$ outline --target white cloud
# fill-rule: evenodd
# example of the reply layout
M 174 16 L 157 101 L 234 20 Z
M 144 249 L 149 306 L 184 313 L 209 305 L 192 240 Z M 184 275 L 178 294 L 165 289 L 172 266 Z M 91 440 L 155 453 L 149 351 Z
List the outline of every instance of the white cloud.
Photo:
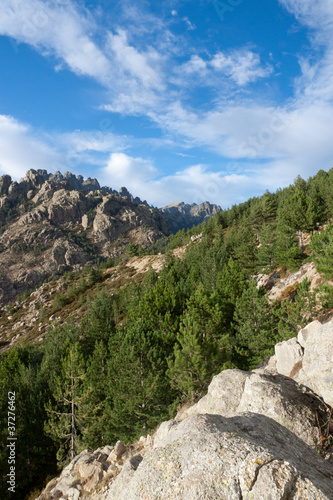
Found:
M 200 56 L 196 55 L 192 55 L 189 61 L 183 64 L 179 70 L 179 73 L 183 73 L 190 74 L 196 73 L 205 74 L 207 68 L 207 64 Z
M 171 175 L 163 176 L 158 176 L 158 172 L 151 163 L 141 158 L 135 158 L 122 154 L 112 155 L 107 166 L 99 172 L 100 181 L 118 189 L 124 184 L 134 196 L 138 196 L 142 199 L 147 199 L 149 203 L 159 207 L 178 201 L 184 201 L 188 203 L 201 203 L 208 200 L 213 203 L 219 204 L 226 207 L 236 202 L 244 201 L 254 190 L 259 193 L 267 188 L 261 184 L 259 176 L 251 177 L 239 169 L 237 173 L 212 172 L 207 166 L 201 164 L 188 167 Z
M 212 56 L 201 57 L 197 54 L 192 54 L 189 60 L 181 65 L 174 68 L 173 73 L 178 76 L 169 78 L 170 82 L 175 83 L 179 88 L 188 89 L 189 83 L 192 87 L 199 86 L 208 88 L 219 89 L 216 93 L 228 96 L 228 98 L 240 92 L 245 92 L 248 84 L 253 83 L 260 79 L 269 77 L 273 71 L 273 67 L 269 65 L 262 66 L 259 55 L 247 49 L 242 48 L 233 50 L 226 54 L 218 52 Z M 192 79 L 195 74 L 195 80 Z
M 190 21 L 188 17 L 184 17 L 183 20 L 186 24 L 187 26 L 187 30 L 192 31 L 196 29 L 196 26 Z
M 135 48 L 128 43 L 126 31 L 119 29 L 117 35 L 109 34 L 109 46 L 112 52 L 114 59 L 114 67 L 117 67 L 117 72 L 123 72 L 141 83 L 144 88 L 149 88 L 161 90 L 164 88 L 161 77 L 155 67 L 159 64 L 159 54 L 153 49 L 146 53 L 141 53 Z M 122 84 L 124 85 L 126 81 L 122 80 Z
M 52 165 L 56 162 L 60 160 L 60 157 L 55 151 L 39 138 L 35 134 L 33 130 L 28 126 L 20 123 L 10 116 L 0 115 L 0 170 L 4 173 L 11 175 L 15 180 L 25 175 L 26 171 L 30 169 L 44 169 L 53 170 Z
M 150 180 L 156 176 L 157 172 L 156 168 L 149 161 L 145 159 L 132 157 L 124 153 L 112 153 L 106 166 L 101 173 L 101 177 L 110 183 L 110 185 L 115 186 L 119 188 L 125 185 L 130 190 L 134 188 L 133 194 L 137 193 L 137 187 L 140 188 L 145 182 Z
M 313 50 L 309 57 L 300 56 L 299 60 L 302 72 L 302 77 L 297 80 L 296 84 L 297 96 L 299 100 L 310 102 L 319 101 L 317 100 L 333 101 L 333 3 L 329 0 L 319 0 L 315 1 L 307 0 L 279 0 L 282 5 L 287 8 L 289 12 L 295 15 L 299 22 L 310 29 L 310 38 Z M 320 54 L 324 49 L 324 55 Z
M 259 55 L 254 53 L 251 51 L 242 49 L 234 51 L 230 54 L 226 55 L 221 52 L 218 53 L 212 58 L 211 63 L 214 69 L 235 81 L 236 84 L 240 86 L 244 86 L 251 82 L 255 82 L 258 78 L 262 78 L 270 76 L 274 69 L 269 65 L 265 67 L 261 66 Z
M 52 0 L 45 1 L 37 0 L 2 0 L 0 23 L 0 34 L 14 38 L 18 42 L 25 42 L 45 54 L 51 54 L 63 60 L 70 69 L 77 74 L 91 76 L 103 83 L 106 83 L 111 69 L 109 61 L 91 38 L 90 33 L 95 24 L 85 11 L 79 11 L 70 1 Z
M 85 131 L 75 131 L 71 133 L 61 134 L 57 137 L 58 145 L 63 147 L 66 150 L 73 153 L 78 153 L 90 151 L 105 153 L 117 150 L 122 150 L 126 148 L 126 136 L 120 136 L 108 131 L 112 124 L 111 120 L 106 129 L 101 128 L 100 130 L 92 131 L 91 130 Z
M 331 25 L 333 17 L 333 5 L 331 0 L 278 0 L 284 6 L 301 22 L 317 30 L 320 26 L 320 31 L 315 35 L 320 38 L 322 35 L 322 31 L 330 31 L 332 27 Z
M 132 23 L 119 22 L 117 31 L 100 33 L 100 29 L 87 11 L 68 0 L 2 0 L 0 24 L 0 33 L 29 44 L 45 55 L 57 56 L 57 70 L 67 67 L 76 74 L 93 77 L 107 89 L 108 100 L 102 109 L 127 114 L 146 115 L 166 133 L 165 142 L 172 140 L 174 148 L 183 143 L 211 150 L 228 159 L 237 160 L 251 159 L 253 163 L 252 171 L 227 175 L 210 171 L 206 165 L 196 165 L 170 176 L 160 177 L 151 161 L 125 154 L 129 140 L 115 136 L 109 129 L 102 133 L 78 131 L 54 138 L 37 136 L 33 130 L 9 117 L 0 117 L 0 167 L 13 175 L 23 175 L 28 168 L 49 168 L 56 161 L 76 157 L 76 167 L 80 160 L 100 166 L 102 155 L 110 157 L 103 172 L 105 183 L 120 187 L 125 184 L 133 193 L 157 205 L 183 200 L 192 201 L 208 199 L 224 205 L 235 201 L 256 189 L 270 185 L 274 188 L 291 181 L 299 172 L 305 177 L 313 174 L 317 168 L 330 168 L 333 155 L 332 137 L 333 123 L 333 4 L 331 0 L 278 0 L 303 24 L 309 28 L 313 50 L 309 58 L 303 56 L 299 59 L 302 75 L 295 83 L 295 97 L 283 106 L 266 105 L 249 97 L 245 100 L 247 85 L 272 75 L 273 67 L 261 64 L 260 55 L 246 48 L 200 56 L 181 39 L 177 41 L 160 20 L 140 14 L 136 6 L 129 6 L 127 14 Z M 200 85 L 209 90 L 222 88 L 220 95 L 210 93 L 204 108 L 191 107 L 191 93 L 194 87 Z M 178 61 L 187 57 L 187 62 L 182 65 Z M 176 54 L 181 56 L 177 61 L 173 58 Z
M 116 33 L 104 29 L 104 36 L 98 44 L 94 40 L 100 33 L 100 28 L 86 9 L 82 8 L 70 0 L 2 0 L 0 23 L 0 35 L 10 36 L 20 43 L 27 43 L 46 56 L 52 55 L 58 59 L 54 70 L 59 71 L 67 67 L 77 75 L 92 77 L 107 89 L 110 101 L 105 108 L 116 112 L 132 114 L 143 114 L 152 107 L 158 106 L 165 88 L 165 76 L 162 70 L 162 57 L 159 51 L 143 42 L 146 48 L 138 48 L 129 41 L 128 34 L 132 31 L 144 41 L 148 36 L 147 30 L 135 7 L 128 6 L 127 15 L 138 21 L 135 32 L 134 25 L 128 24 L 126 30 L 119 28 Z M 155 29 L 162 33 L 160 43 L 164 49 L 170 49 L 175 43 L 168 31 L 163 29 L 160 22 L 155 22 Z M 147 21 L 151 27 L 154 20 L 151 15 Z

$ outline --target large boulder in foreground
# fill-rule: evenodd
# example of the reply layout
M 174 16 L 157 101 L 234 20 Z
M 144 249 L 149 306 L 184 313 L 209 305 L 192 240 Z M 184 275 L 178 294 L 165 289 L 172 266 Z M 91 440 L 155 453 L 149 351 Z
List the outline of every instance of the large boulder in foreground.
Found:
M 287 499 L 302 500 L 332 500 L 333 469 L 307 445 L 284 427 L 266 416 L 248 413 L 226 418 L 219 415 L 194 415 L 173 426 L 165 438 L 162 446 L 155 448 L 145 456 L 136 469 L 125 467 L 110 488 L 107 500 L 165 499 L 200 500 L 204 499 L 239 500 L 283 500 Z
M 275 346 L 275 351 L 277 362 L 277 372 L 286 374 L 290 370 L 289 376 L 293 378 L 296 382 L 305 386 L 324 399 L 327 405 L 333 406 L 333 320 L 323 324 L 318 321 L 314 321 L 301 330 L 296 338 L 291 339 Z
M 306 337 L 304 345 L 304 355 L 302 364 L 302 368 L 298 374 L 296 380 L 301 383 L 307 386 L 322 397 L 328 405 L 333 406 L 333 320 L 327 323 L 311 330 Z
M 317 421 L 317 414 L 324 418 L 322 406 L 319 399 L 314 398 L 310 395 L 303 394 L 296 382 L 290 378 L 280 375 L 271 375 L 259 370 L 252 372 L 245 372 L 238 370 L 226 370 L 214 377 L 208 389 L 208 393 L 198 403 L 187 410 L 179 419 L 183 419 L 192 415 L 203 414 L 217 414 L 228 417 L 238 413 L 250 412 L 264 415 L 273 419 L 288 429 L 313 448 L 318 445 L 320 440 Z M 168 424 L 164 422 L 164 428 Z M 159 438 L 155 436 L 155 442 Z
M 196 404 L 172 420 L 162 424 L 155 435 L 153 450 L 134 466 L 128 462 L 109 490 L 108 500 L 160 499 L 169 498 L 186 500 L 207 499 L 243 500 L 332 499 L 333 467 L 317 454 L 315 449 L 320 440 L 317 419 L 317 415 L 324 419 L 322 404 L 318 398 L 303 393 L 295 381 L 285 376 L 268 374 L 261 370 L 246 372 L 238 370 L 227 370 L 214 377 L 209 387 L 207 395 Z

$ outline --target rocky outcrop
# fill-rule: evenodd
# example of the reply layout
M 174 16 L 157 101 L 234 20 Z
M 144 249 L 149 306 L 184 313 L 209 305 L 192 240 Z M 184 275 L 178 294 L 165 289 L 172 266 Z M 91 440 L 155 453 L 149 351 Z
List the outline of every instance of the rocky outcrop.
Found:
M 0 196 L 8 195 L 11 200 L 16 199 L 19 195 L 28 196 L 29 200 L 45 182 L 52 182 L 57 184 L 62 183 L 66 184 L 78 191 L 91 191 L 93 192 L 101 190 L 108 194 L 114 194 L 120 197 L 123 197 L 135 204 L 143 204 L 147 205 L 146 201 L 141 202 L 140 198 L 132 196 L 124 186 L 119 191 L 119 192 L 107 186 L 101 187 L 97 179 L 88 178 L 84 179 L 82 175 L 75 176 L 75 175 L 69 172 L 62 173 L 58 171 L 53 174 L 41 169 L 35 170 L 32 169 L 27 172 L 25 177 L 20 179 L 20 182 L 12 181 L 11 177 L 7 175 L 0 177 Z
M 217 499 L 226 500 L 305 499 L 332 499 L 332 490 L 333 470 L 304 443 L 291 432 L 266 416 L 249 413 L 226 418 L 217 414 L 194 415 L 172 427 L 162 443 L 147 454 L 140 463 L 136 470 L 124 468 L 109 490 L 107 500 L 125 500 L 171 498 L 188 500 Z
M 122 255 L 129 243 L 135 243 L 145 248 L 162 237 L 171 234 L 166 220 L 157 210 L 135 198 L 124 188 L 118 193 L 109 188 L 101 188 L 96 179 L 83 179 L 67 172 L 63 175 L 59 172 L 50 175 L 46 170 L 30 170 L 20 182 L 12 182 L 9 176 L 0 177 L 0 224 L 1 228 L 0 241 L 0 307 L 15 300 L 17 296 L 39 285 L 46 279 L 58 272 L 79 270 L 87 263 L 93 264 L 100 259 Z
M 146 453 L 147 449 L 150 449 L 152 445 L 152 440 L 149 435 L 147 438 L 142 438 L 137 444 L 130 446 L 126 446 L 119 440 L 115 446 L 105 446 L 94 451 L 88 450 L 83 450 L 68 466 L 64 468 L 60 476 L 50 481 L 43 492 L 38 498 L 38 500 L 52 500 L 63 498 L 76 500 L 80 498 L 100 499 L 105 498 L 108 494 L 108 484 L 115 479 L 122 469 L 127 470 L 136 470 L 143 457 L 138 452 Z
M 182 229 L 190 229 L 194 225 L 196 226 L 207 220 L 221 210 L 220 206 L 208 203 L 207 201 L 199 205 L 195 204 L 186 204 L 182 202 L 177 202 L 158 209 L 162 214 L 166 216 L 171 230 L 174 233 Z
M 257 282 L 258 288 L 263 287 L 270 292 L 268 292 L 268 299 L 272 302 L 281 298 L 282 294 L 289 290 L 291 294 L 303 280 L 307 279 L 310 283 L 310 291 L 312 291 L 325 281 L 324 280 L 316 269 L 314 262 L 307 262 L 296 271 L 290 272 L 285 276 L 281 277 L 281 270 L 276 270 L 270 274 L 261 274 L 254 276 Z
M 0 177 L 0 194 L 1 196 L 7 194 L 8 194 L 8 189 L 11 183 L 11 177 L 8 175 L 2 175 L 4 176 Z
M 110 472 L 117 468 L 108 457 L 114 448 L 106 446 L 106 447 L 97 449 L 93 454 L 86 449 L 78 455 L 62 472 L 59 478 L 55 479 L 48 483 L 47 487 L 39 498 L 41 500 L 50 500 L 64 497 L 64 498 L 76 500 L 83 494 L 89 493 L 94 490 L 110 469 Z
M 322 325 L 319 321 L 315 321 L 310 324 L 299 332 L 298 337 L 279 344 L 275 348 L 276 362 L 276 368 L 279 373 L 283 371 L 293 378 L 299 383 L 309 388 L 314 392 L 322 397 L 328 405 L 333 406 L 333 319 L 327 323 Z M 297 349 L 297 356 L 294 355 Z
M 200 414 L 218 414 L 227 417 L 240 413 L 250 412 L 267 416 L 287 428 L 294 434 L 309 445 L 315 448 L 319 443 L 319 436 L 316 415 L 321 413 L 321 407 L 320 402 L 304 396 L 294 381 L 284 376 L 267 374 L 264 370 L 256 370 L 252 372 L 245 372 L 238 370 L 225 370 L 213 379 L 208 390 L 208 394 L 195 405 L 180 415 L 175 419 L 182 420 L 190 416 Z
M 325 423 L 326 408 L 319 396 L 324 396 L 328 402 L 333 395 L 333 389 L 328 380 L 333 371 L 332 354 L 332 322 L 325 325 L 314 322 L 300 332 L 297 341 L 300 349 L 304 349 L 303 362 L 318 390 L 318 395 L 308 392 L 296 381 L 277 372 L 273 362 L 254 371 L 226 370 L 213 378 L 206 395 L 195 405 L 179 412 L 174 419 L 161 424 L 152 440 L 142 438 L 133 446 L 129 456 L 122 443 L 117 443 L 109 456 L 113 465 L 104 458 L 106 465 L 96 466 L 96 451 L 89 454 L 90 463 L 95 464 L 89 471 L 90 479 L 80 477 L 76 485 L 76 498 L 83 498 L 87 489 L 86 484 L 95 484 L 95 488 L 90 491 L 90 499 L 112 500 L 163 499 L 170 498 L 182 500 L 298 500 L 333 500 L 333 452 L 325 457 L 319 456 L 317 450 L 321 442 L 319 423 Z M 73 484 L 67 480 L 64 471 L 61 477 L 48 485 L 49 496 L 41 496 L 40 500 L 52 499 L 56 488 L 69 494 Z M 88 457 L 72 462 L 71 470 L 72 480 L 79 477 L 80 469 L 77 464 Z M 285 349 L 294 352 L 294 343 L 288 342 Z M 277 349 L 277 359 L 287 351 Z M 320 356 L 323 361 L 321 367 L 318 362 Z

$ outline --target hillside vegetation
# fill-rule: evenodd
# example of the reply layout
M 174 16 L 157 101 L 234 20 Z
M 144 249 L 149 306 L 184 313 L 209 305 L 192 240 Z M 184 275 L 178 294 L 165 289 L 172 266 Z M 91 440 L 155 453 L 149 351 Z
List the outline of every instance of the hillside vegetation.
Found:
M 6 499 L 6 409 L 8 391 L 15 391 L 17 404 L 17 437 L 20 444 L 17 467 L 17 481 L 22 499 L 34 487 L 42 487 L 47 475 L 52 475 L 71 458 L 86 447 L 95 448 L 121 440 L 127 443 L 154 429 L 158 423 L 171 417 L 180 405 L 197 401 L 205 392 L 213 376 L 227 368 L 252 369 L 272 353 L 273 345 L 294 335 L 313 318 L 329 316 L 333 306 L 332 279 L 333 229 L 330 224 L 319 233 L 318 229 L 333 217 L 333 169 L 327 173 L 321 171 L 307 182 L 298 177 L 293 185 L 274 194 L 269 193 L 218 213 L 207 222 L 189 231 L 182 230 L 175 235 L 160 239 L 148 249 L 133 243 L 127 247 L 127 259 L 137 255 L 160 253 L 161 264 L 156 272 L 152 267 L 143 274 L 127 271 L 122 282 L 111 286 L 111 278 L 119 275 L 119 267 L 104 269 L 91 267 L 86 273 L 61 277 L 65 289 L 53 294 L 51 307 L 63 324 L 50 326 L 44 342 L 13 347 L 2 354 L 0 371 L 1 411 L 1 475 L 3 495 Z M 279 270 L 282 275 L 289 272 L 312 259 L 323 276 L 323 284 L 314 290 L 306 279 L 287 290 L 275 301 L 269 301 L 265 288 L 258 289 L 254 276 Z M 1 321 L 19 312 L 19 304 L 11 304 L 12 310 L 3 310 Z M 186 251 L 180 259 L 171 250 L 188 244 Z M 200 235 L 195 242 L 191 243 L 191 236 Z

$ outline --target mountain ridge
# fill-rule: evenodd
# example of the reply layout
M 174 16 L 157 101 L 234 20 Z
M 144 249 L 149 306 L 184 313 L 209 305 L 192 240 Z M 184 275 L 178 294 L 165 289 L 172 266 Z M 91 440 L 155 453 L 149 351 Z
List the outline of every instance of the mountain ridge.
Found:
M 124 187 L 117 191 L 109 187 L 101 187 L 97 179 L 87 178 L 67 172 L 63 175 L 59 171 L 53 174 L 41 169 L 37 170 L 31 169 L 19 182 L 13 181 L 9 175 L 5 175 L 0 178 L 0 278 L 0 306 L 14 300 L 16 296 L 32 289 L 56 273 L 81 269 L 87 264 L 94 264 L 99 259 L 115 258 L 125 254 L 127 245 L 133 244 L 144 249 L 163 237 L 171 235 L 170 226 L 173 232 L 201 223 L 216 213 L 217 207 L 206 202 L 201 205 L 178 203 L 177 215 L 169 206 L 158 209 L 148 205 L 146 201 L 134 196 Z
M 115 258 L 125 253 L 127 245 L 134 244 L 145 248 L 161 238 L 170 234 L 166 219 L 155 209 L 135 198 L 124 188 L 119 193 L 112 190 L 101 188 L 95 178 L 84 181 L 82 176 L 76 177 L 71 174 L 49 174 L 44 170 L 30 170 L 20 182 L 12 182 L 10 176 L 0 177 L 0 287 L 1 291 L 0 305 L 14 300 L 16 296 L 32 289 L 57 273 L 82 269 L 87 264 L 91 265 L 109 258 Z
M 206 221 L 211 217 L 222 210 L 220 206 L 215 204 L 210 204 L 207 200 L 199 205 L 195 203 L 189 204 L 182 202 L 176 202 L 158 209 L 167 218 L 171 232 L 175 233 L 182 229 L 186 230 L 192 228 L 193 225 L 198 225 Z

